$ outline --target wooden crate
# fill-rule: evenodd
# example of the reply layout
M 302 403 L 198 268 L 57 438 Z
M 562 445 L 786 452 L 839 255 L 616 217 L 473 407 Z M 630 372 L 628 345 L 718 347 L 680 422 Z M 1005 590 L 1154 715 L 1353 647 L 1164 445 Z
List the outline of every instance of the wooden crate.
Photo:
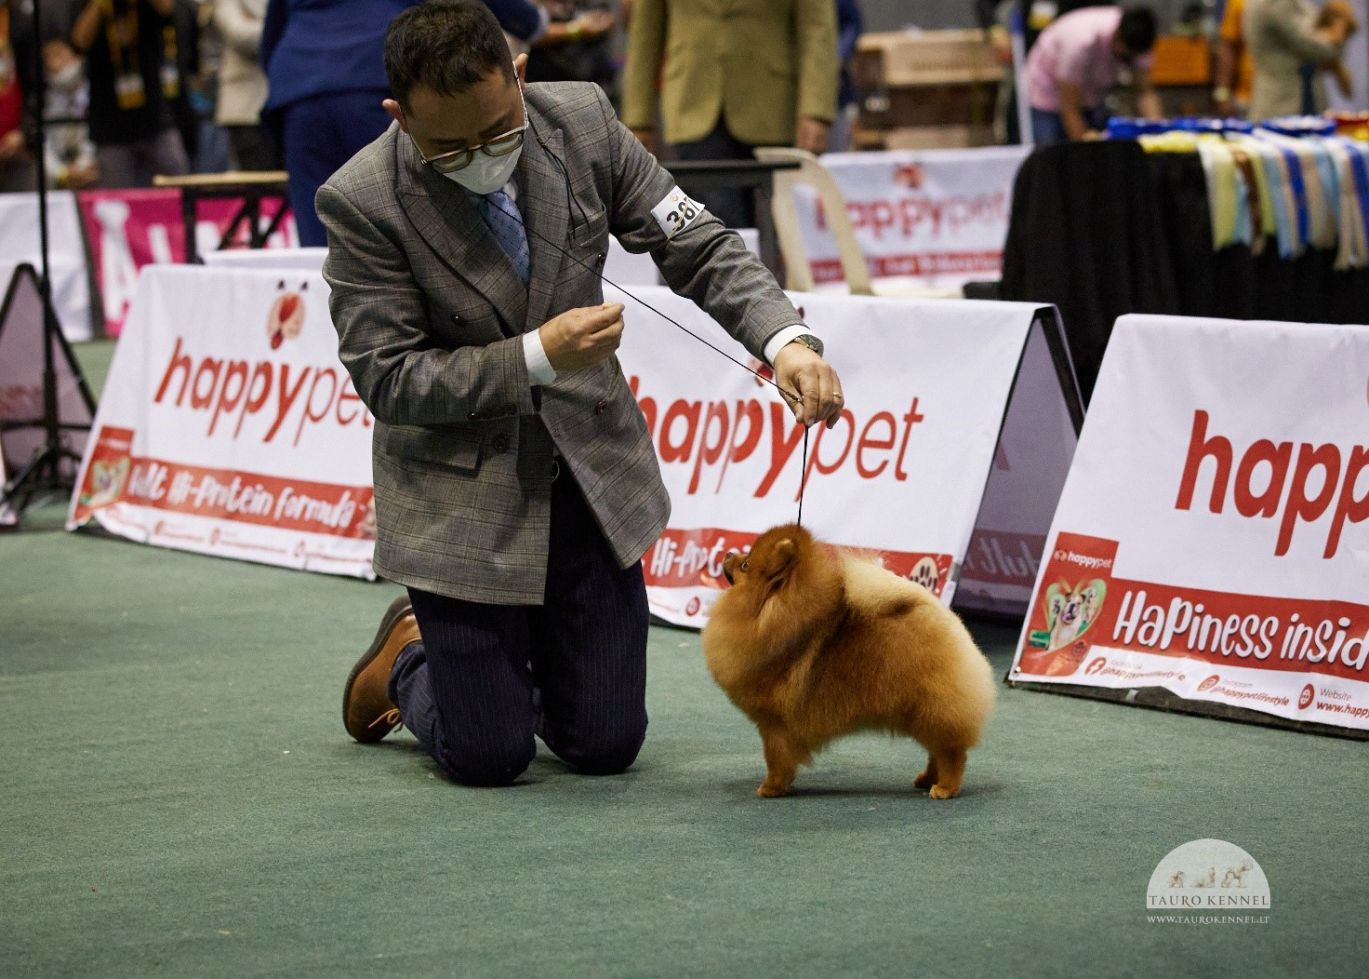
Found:
M 986 33 L 979 30 L 946 30 L 942 31 L 870 33 L 860 36 L 854 60 L 853 77 L 857 86 L 867 89 L 913 86 L 997 82 L 1004 77 L 1004 67 L 996 61 Z
M 991 122 L 994 114 L 996 91 L 995 87 L 983 84 L 969 85 L 941 85 L 893 88 L 863 95 L 858 106 L 862 126 L 875 129 Z
M 945 125 L 900 127 L 884 130 L 857 129 L 853 131 L 853 147 L 863 150 L 905 149 L 918 150 L 948 148 L 962 148 L 995 145 L 995 140 L 992 125 L 960 124 Z
M 1165 35 L 1157 38 L 1153 52 L 1152 81 L 1158 87 L 1197 86 L 1207 86 L 1211 84 L 1212 74 L 1211 60 L 1212 54 L 1209 42 L 1206 38 Z

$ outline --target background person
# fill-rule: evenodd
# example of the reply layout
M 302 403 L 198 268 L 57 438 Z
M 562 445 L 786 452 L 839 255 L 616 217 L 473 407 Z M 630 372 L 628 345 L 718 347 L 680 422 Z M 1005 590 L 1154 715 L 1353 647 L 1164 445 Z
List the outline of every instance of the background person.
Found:
M 182 175 L 189 172 L 189 157 L 176 123 L 174 104 L 180 93 L 173 41 L 172 58 L 168 61 L 168 32 L 174 40 L 175 0 L 90 0 L 81 10 L 72 27 L 71 42 L 75 51 L 84 53 L 89 84 L 89 134 L 96 146 L 102 188 L 148 187 L 155 175 Z
M 1303 0 L 1246 0 L 1244 34 L 1255 66 L 1249 117 L 1254 121 L 1325 110 L 1327 102 L 1323 84 L 1318 71 L 1303 72 L 1303 66 L 1333 67 L 1340 62 L 1347 39 L 1359 28 L 1350 7 L 1342 3 L 1328 3 L 1325 16 L 1312 4 Z
M 548 0 L 544 5 L 550 16 L 547 29 L 530 47 L 526 74 L 528 82 L 581 81 L 597 83 L 616 103 L 617 73 L 611 35 L 618 21 L 608 0 Z
M 0 0 L 0 192 L 36 191 L 36 169 L 33 162 L 32 147 L 36 137 L 34 101 L 36 89 L 32 75 L 34 37 L 30 10 L 10 0 Z
M 548 10 L 545 5 L 527 0 L 484 0 L 485 4 L 495 16 L 504 32 L 510 48 L 516 53 L 524 53 L 548 30 L 550 18 Z
M 1149 119 L 1162 116 L 1159 98 L 1150 80 L 1150 56 L 1158 30 L 1155 15 L 1148 7 L 1103 6 L 1080 8 L 1058 18 L 1042 31 L 1027 58 L 1026 83 L 1036 145 L 1086 138 L 1106 125 L 1104 97 L 1117 85 L 1124 69 L 1131 73 L 1139 114 Z
M 262 30 L 260 61 L 268 77 L 268 97 L 262 109 L 281 134 L 283 157 L 289 177 L 288 194 L 300 246 L 315 247 L 326 244 L 326 234 L 314 210 L 315 193 L 328 177 L 385 129 L 390 121 L 381 104 L 388 94 L 382 55 L 385 28 L 392 18 L 418 0 L 269 0 Z
M 818 154 L 826 150 L 829 127 L 835 115 L 838 78 L 836 12 L 834 0 L 733 0 L 725 5 L 712 0 L 635 0 L 632 6 L 624 80 L 623 119 L 648 149 L 655 150 L 658 103 L 664 139 L 683 160 L 750 159 L 756 146 L 796 146 Z M 730 188 L 701 196 L 702 203 L 725 224 L 734 227 L 755 226 L 752 196 Z
M 1244 39 L 1245 0 L 1225 0 L 1215 57 L 1213 101 L 1216 114 L 1225 117 L 1245 116 L 1248 111 L 1252 90 L 1254 68 L 1249 48 Z
M 261 111 L 267 98 L 267 78 L 261 67 L 258 56 L 268 0 L 215 0 L 214 21 L 225 43 L 220 65 L 215 121 L 227 131 L 236 167 L 245 170 L 274 170 L 283 166 L 278 143 L 270 128 L 261 124 Z
M 81 189 L 97 184 L 99 176 L 96 148 L 90 139 L 86 119 L 88 111 L 88 87 L 81 59 L 65 40 L 58 38 L 47 41 L 43 47 L 47 86 L 46 171 L 50 188 Z
M 839 70 L 837 114 L 829 131 L 828 150 L 834 152 L 842 152 L 851 149 L 852 128 L 859 114 L 858 96 L 851 70 L 860 36 L 864 30 L 863 14 L 858 0 L 836 0 L 836 9 L 838 33 L 838 66 Z

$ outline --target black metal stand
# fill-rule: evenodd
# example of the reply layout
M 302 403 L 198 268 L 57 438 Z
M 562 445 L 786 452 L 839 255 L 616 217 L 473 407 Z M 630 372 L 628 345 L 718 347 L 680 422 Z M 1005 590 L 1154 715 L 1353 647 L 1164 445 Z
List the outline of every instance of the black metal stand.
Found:
M 70 357 L 51 298 L 45 149 L 46 131 L 44 116 L 46 101 L 45 67 L 42 59 L 41 0 L 34 0 L 33 17 L 33 49 L 37 134 L 36 162 L 41 264 L 38 279 L 43 308 L 43 417 L 41 422 L 45 435 L 42 446 L 0 493 L 0 502 L 10 503 L 18 511 L 24 510 L 38 493 L 49 491 L 70 490 L 74 488 L 75 475 L 71 467 L 64 467 L 64 463 L 73 462 L 79 465 L 80 457 L 67 446 L 62 437 L 63 424 L 60 419 L 54 346 L 60 344 L 68 356 L 88 401 L 90 397 L 75 361 Z
M 197 264 L 201 262 L 195 230 L 198 218 L 199 203 L 203 200 L 241 198 L 243 202 L 221 235 L 217 250 L 226 249 L 233 241 L 244 222 L 248 228 L 249 247 L 253 249 L 263 248 L 270 237 L 276 233 L 290 208 L 283 202 L 264 231 L 259 225 L 262 200 L 268 197 L 286 197 L 288 173 L 273 171 L 153 177 L 155 187 L 178 188 L 182 199 L 182 218 L 185 231 L 187 264 Z

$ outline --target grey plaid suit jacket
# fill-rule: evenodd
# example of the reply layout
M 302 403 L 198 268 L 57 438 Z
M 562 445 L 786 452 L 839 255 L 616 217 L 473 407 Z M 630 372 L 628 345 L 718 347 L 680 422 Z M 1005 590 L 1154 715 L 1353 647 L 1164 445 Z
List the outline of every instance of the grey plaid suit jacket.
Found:
M 416 148 L 395 125 L 351 160 L 318 191 L 315 206 L 328 231 L 329 250 L 324 269 L 342 359 L 362 400 L 374 415 L 373 466 L 378 536 L 374 564 L 377 573 L 402 584 L 464 600 L 496 604 L 543 603 L 555 452 L 574 476 L 617 559 L 624 569 L 639 560 L 665 527 L 670 507 L 645 423 L 615 357 L 536 389 L 530 384 L 521 337 L 561 312 L 602 303 L 601 271 L 610 232 L 631 252 L 650 251 L 670 287 L 700 305 L 758 358 L 771 335 L 800 318 L 770 274 L 707 212 L 669 240 L 650 212 L 676 184 L 620 123 L 597 85 L 567 83 L 526 86 L 531 124 L 517 172 L 531 255 L 531 284 L 526 288 L 462 188 L 421 164 Z M 627 329 L 655 331 L 661 344 L 695 342 L 643 309 L 627 309 Z

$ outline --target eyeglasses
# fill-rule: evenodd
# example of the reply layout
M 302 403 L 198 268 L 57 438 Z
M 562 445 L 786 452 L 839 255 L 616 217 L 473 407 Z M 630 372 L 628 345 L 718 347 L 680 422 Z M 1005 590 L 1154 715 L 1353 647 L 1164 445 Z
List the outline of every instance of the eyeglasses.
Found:
M 520 148 L 523 144 L 528 123 L 522 125 L 476 146 L 441 154 L 430 159 L 424 157 L 416 142 L 413 143 L 422 163 L 440 173 L 450 173 L 462 170 L 472 162 L 477 152 L 493 157 L 501 157 L 509 154 Z

